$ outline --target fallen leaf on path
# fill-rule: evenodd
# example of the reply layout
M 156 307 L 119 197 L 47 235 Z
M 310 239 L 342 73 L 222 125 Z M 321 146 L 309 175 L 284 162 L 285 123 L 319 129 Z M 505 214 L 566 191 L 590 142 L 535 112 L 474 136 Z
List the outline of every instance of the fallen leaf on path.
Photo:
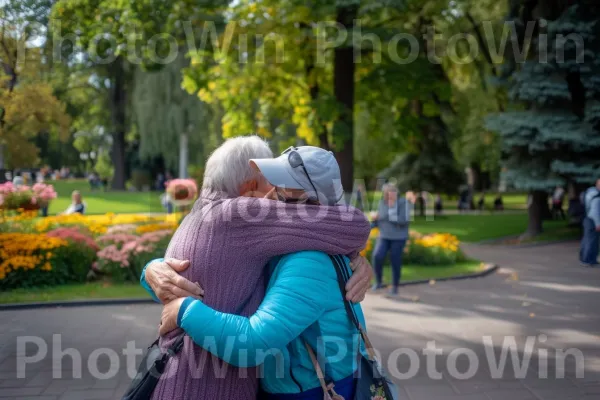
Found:
M 417 296 L 413 296 L 415 297 L 412 297 L 412 301 L 415 302 L 419 302 L 420 300 L 421 299 Z
M 432 286 L 436 284 L 436 281 L 432 279 L 432 280 L 429 281 L 429 285 L 431 285 Z
M 529 316 L 530 318 L 534 318 L 536 316 L 535 313 L 530 313 Z

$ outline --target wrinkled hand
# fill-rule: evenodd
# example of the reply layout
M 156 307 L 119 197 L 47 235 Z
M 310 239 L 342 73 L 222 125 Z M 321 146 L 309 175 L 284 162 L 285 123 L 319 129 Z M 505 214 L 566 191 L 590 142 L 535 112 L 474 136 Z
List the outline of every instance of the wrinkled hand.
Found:
M 165 261 L 153 262 L 146 268 L 145 279 L 148 284 L 162 303 L 166 304 L 178 298 L 193 297 L 199 299 L 204 295 L 204 291 L 197 283 L 193 283 L 178 274 L 189 267 L 190 262 L 173 259 L 166 259 Z
M 180 308 L 185 298 L 179 298 L 172 301 L 163 307 L 161 322 L 159 326 L 159 334 L 162 336 L 178 328 L 177 323 L 177 319 Z
M 347 295 L 346 296 L 347 300 L 358 303 L 363 301 L 367 292 L 371 286 L 371 282 L 374 276 L 372 267 L 368 260 L 362 256 L 354 258 L 350 264 L 353 271 L 353 274 L 348 282 L 346 286 Z

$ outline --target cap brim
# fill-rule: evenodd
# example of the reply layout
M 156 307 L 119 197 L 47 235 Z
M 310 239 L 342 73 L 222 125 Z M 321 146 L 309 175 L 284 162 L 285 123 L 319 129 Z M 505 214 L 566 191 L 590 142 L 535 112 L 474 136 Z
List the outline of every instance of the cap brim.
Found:
M 250 162 L 255 164 L 255 165 L 271 185 L 288 189 L 298 189 L 305 190 L 292 176 L 287 170 L 287 161 L 280 158 L 276 158 L 274 159 L 251 159 Z

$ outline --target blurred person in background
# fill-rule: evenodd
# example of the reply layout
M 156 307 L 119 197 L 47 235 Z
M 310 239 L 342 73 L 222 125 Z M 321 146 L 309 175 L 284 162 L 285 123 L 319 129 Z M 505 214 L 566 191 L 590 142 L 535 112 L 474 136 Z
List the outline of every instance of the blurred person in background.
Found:
M 563 188 L 559 186 L 557 186 L 554 191 L 552 197 L 552 215 L 553 219 L 561 219 L 565 220 L 566 218 L 565 211 L 564 213 L 563 206 L 565 192 Z
M 86 207 L 84 202 L 83 202 L 81 193 L 76 190 L 72 192 L 72 202 L 70 206 L 61 214 L 65 215 L 69 215 L 78 213 L 83 215 L 84 214 L 85 214 Z
M 391 184 L 385 184 L 382 189 L 382 198 L 379 204 L 378 212 L 373 216 L 379 229 L 379 236 L 373 252 L 373 265 L 375 269 L 376 282 L 373 287 L 373 291 L 384 287 L 383 278 L 383 272 L 384 264 L 389 253 L 392 266 L 392 287 L 390 291 L 390 295 L 397 295 L 401 276 L 402 259 L 406 242 L 409 237 L 409 224 L 410 210 L 413 204 L 417 199 L 415 194 L 411 192 L 407 192 L 406 197 L 399 197 L 397 188 Z
M 583 221 L 583 234 L 580 251 L 580 260 L 583 267 L 599 267 L 598 259 L 600 234 L 600 179 L 598 179 L 595 186 L 590 187 L 582 196 L 585 209 L 585 215 Z

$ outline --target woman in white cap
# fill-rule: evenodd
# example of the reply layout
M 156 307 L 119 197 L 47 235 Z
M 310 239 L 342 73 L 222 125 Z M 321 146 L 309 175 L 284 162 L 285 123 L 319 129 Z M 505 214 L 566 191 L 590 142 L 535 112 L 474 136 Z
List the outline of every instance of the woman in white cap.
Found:
M 331 257 L 320 251 L 303 251 L 272 258 L 268 267 L 269 278 L 265 297 L 257 311 L 248 317 L 218 311 L 192 297 L 176 300 L 164 306 L 160 331 L 162 335 L 180 326 L 198 345 L 230 364 L 241 367 L 262 366 L 261 382 L 262 399 L 324 399 L 323 381 L 333 386 L 334 390 L 345 399 L 352 399 L 355 391 L 354 375 L 358 349 L 355 342 L 357 330 L 349 318 L 336 270 L 348 277 L 352 274 L 347 257 Z M 318 218 L 318 204 L 335 206 L 343 195 L 339 167 L 332 153 L 316 147 L 291 147 L 276 159 L 253 159 L 250 163 L 263 174 L 280 200 L 303 208 L 307 218 Z M 315 352 L 324 366 L 324 380 L 319 380 L 313 358 Z M 352 304 L 353 310 L 363 328 L 365 323 L 360 305 Z

